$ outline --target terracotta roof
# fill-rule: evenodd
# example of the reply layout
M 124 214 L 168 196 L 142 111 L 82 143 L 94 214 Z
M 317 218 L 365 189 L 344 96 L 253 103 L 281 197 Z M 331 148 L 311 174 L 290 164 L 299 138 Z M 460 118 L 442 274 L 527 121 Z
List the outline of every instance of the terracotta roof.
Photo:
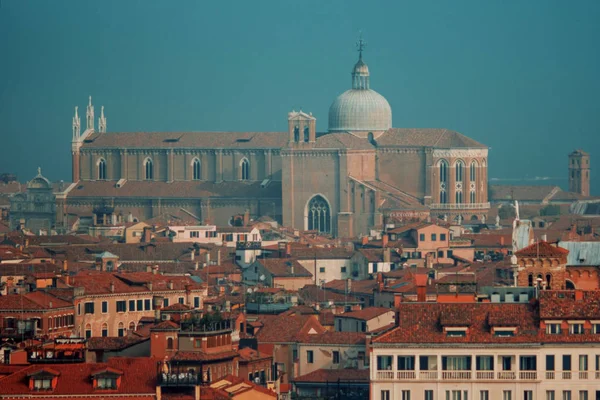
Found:
M 522 201 L 531 201 L 540 202 L 553 193 L 553 191 L 560 190 L 560 188 L 556 186 L 530 185 L 490 185 L 489 196 L 491 201 L 511 201 L 515 200 Z
M 365 369 L 319 369 L 304 375 L 299 376 L 293 379 L 293 382 L 298 383 L 323 383 L 330 382 L 328 383 L 343 382 L 352 382 L 368 384 L 369 382 L 369 368 Z
M 388 130 L 376 140 L 378 147 L 398 146 L 407 147 L 423 147 L 446 148 L 486 148 L 488 147 L 476 141 L 457 132 L 445 129 L 417 128 L 392 128 Z
M 539 299 L 540 307 L 540 318 L 545 319 L 575 319 L 600 320 L 600 291 L 580 291 L 581 296 L 581 300 L 576 300 L 576 291 L 541 291 Z
M 272 358 L 272 355 L 264 353 L 261 353 L 249 347 L 245 347 L 245 348 L 240 349 L 239 348 L 238 353 L 240 357 L 240 362 L 247 362 L 260 360 L 264 359 L 268 359 Z
M 565 257 L 568 255 L 569 251 L 560 247 L 551 245 L 547 242 L 543 241 L 539 241 L 520 250 L 514 254 L 518 257 Z
M 80 181 L 77 186 L 68 193 L 68 198 L 87 198 L 91 197 L 100 198 L 124 197 L 145 198 L 206 198 L 210 197 L 245 198 L 281 198 L 281 182 L 275 180 L 265 188 L 261 186 L 261 182 L 226 181 L 219 183 L 204 181 L 177 181 L 173 182 L 151 181 L 135 181 L 131 180 L 117 189 L 115 181 Z
M 335 345 L 364 345 L 366 342 L 366 334 L 358 332 L 348 332 L 326 331 L 321 334 L 304 334 L 299 337 L 299 342 L 306 344 Z
M 349 259 L 354 255 L 354 251 L 339 247 L 333 248 L 314 247 L 310 248 L 306 247 L 296 247 L 292 246 L 291 257 L 298 259 Z
M 75 287 L 84 287 L 86 295 L 95 294 L 126 293 L 130 293 L 149 292 L 149 288 L 144 284 L 149 283 L 153 284 L 153 291 L 164 291 L 169 290 L 168 285 L 169 281 L 173 283 L 173 290 L 184 290 L 189 285 L 191 289 L 199 289 L 203 287 L 194 281 L 188 276 L 167 276 L 146 272 L 124 273 L 111 273 L 96 271 L 84 271 L 71 278 L 71 285 Z M 114 291 L 111 291 L 111 282 L 114 286 Z
M 366 139 L 360 138 L 356 136 L 345 133 L 327 133 L 317 138 L 314 146 L 315 150 L 320 148 L 327 149 L 338 149 L 361 150 L 374 150 L 374 146 Z
M 237 352 L 233 350 L 228 350 L 215 353 L 207 353 L 200 351 L 179 351 L 170 359 L 176 361 L 214 361 L 227 359 L 231 359 L 238 356 Z
M 284 313 L 269 319 L 260 318 L 264 325 L 259 331 L 256 336 L 261 343 L 274 343 L 297 342 L 299 337 L 309 332 L 312 328 L 318 333 L 322 333 L 326 330 L 320 324 L 317 319 L 310 315 L 297 315 L 291 316 Z
M 193 308 L 185 304 L 177 303 L 175 303 L 161 309 L 161 312 L 167 311 L 168 312 L 188 312 L 192 310 L 193 310 Z
M 289 137 L 287 132 L 110 132 L 108 133 L 95 133 L 86 138 L 83 149 L 92 148 L 112 148 L 116 149 L 131 148 L 184 148 L 205 149 L 219 149 L 284 148 L 288 143 Z
M 68 302 L 40 291 L 36 291 L 23 294 L 11 294 L 4 296 L 0 296 L 0 310 L 45 310 L 61 308 L 73 307 L 73 302 Z
M 378 284 L 376 280 L 362 280 L 354 281 L 354 280 L 350 282 L 350 293 L 357 294 L 373 294 L 373 289 L 377 288 Z M 323 287 L 328 290 L 336 291 L 339 293 L 345 293 L 348 283 L 344 278 L 340 280 L 332 280 L 324 284 Z
M 54 364 L 50 367 L 59 373 L 56 389 L 48 393 L 54 396 L 72 396 L 97 395 L 101 393 L 115 393 L 124 396 L 128 394 L 140 394 L 152 396 L 147 398 L 153 398 L 156 392 L 156 371 L 157 359 L 145 357 L 137 358 L 130 358 L 112 357 L 105 363 L 61 364 Z M 2 379 L 2 395 L 27 395 L 31 394 L 35 397 L 36 392 L 29 390 L 27 376 L 41 369 L 39 365 L 32 365 Z M 118 391 L 100 391 L 93 388 L 92 373 L 103 368 L 113 368 L 123 372 L 120 385 Z
M 333 292 L 329 290 L 322 290 L 319 286 L 315 285 L 306 285 L 298 291 L 299 296 L 303 299 L 305 303 L 323 303 L 331 301 L 335 303 L 359 303 L 360 301 L 356 298 L 354 296 Z
M 117 337 L 92 337 L 87 340 L 87 350 L 95 350 L 116 351 L 125 349 L 131 346 L 150 339 L 148 338 L 140 337 L 136 335 L 127 335 L 129 336 Z
M 366 249 L 364 248 L 357 251 L 362 254 L 367 260 L 369 262 L 383 262 L 384 258 L 384 249 L 381 248 L 377 249 Z M 390 250 L 390 262 L 400 262 L 402 259 L 401 255 L 394 251 Z
M 337 314 L 335 318 L 351 318 L 366 321 L 376 318 L 380 316 L 394 311 L 390 309 L 382 307 L 368 307 L 361 310 L 343 313 L 344 314 Z
M 266 259 L 259 258 L 256 262 L 260 264 L 275 277 L 312 277 L 312 274 L 296 260 L 289 258 L 264 258 Z

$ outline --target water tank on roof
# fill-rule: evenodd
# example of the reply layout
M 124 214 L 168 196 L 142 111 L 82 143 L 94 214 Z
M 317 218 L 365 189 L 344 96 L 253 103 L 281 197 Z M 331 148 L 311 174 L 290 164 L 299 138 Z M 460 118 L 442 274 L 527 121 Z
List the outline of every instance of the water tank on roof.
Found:
M 514 301 L 514 294 L 510 293 L 507 293 L 505 296 L 505 302 L 508 303 L 513 303 Z

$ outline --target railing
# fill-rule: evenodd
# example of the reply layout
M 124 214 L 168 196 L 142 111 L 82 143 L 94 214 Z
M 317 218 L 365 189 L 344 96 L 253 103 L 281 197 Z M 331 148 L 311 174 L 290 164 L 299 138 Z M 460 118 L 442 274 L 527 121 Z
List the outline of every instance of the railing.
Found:
M 401 380 L 410 379 L 416 379 L 416 375 L 415 371 L 406 370 L 404 371 L 398 371 L 397 374 L 397 379 Z
M 471 371 L 442 371 L 442 379 L 445 380 L 470 380 L 471 378 Z
M 502 380 L 514 380 L 516 379 L 516 375 L 514 371 L 499 371 L 497 377 L 497 379 Z
M 489 209 L 491 204 L 488 202 L 486 203 L 441 203 L 431 204 L 430 207 L 431 209 L 452 210 L 456 210 Z
M 519 379 L 522 380 L 536 380 L 537 378 L 537 372 L 535 371 L 520 371 L 519 374 Z
M 475 379 L 482 380 L 493 380 L 494 378 L 494 371 L 476 371 L 476 374 Z
M 438 372 L 436 371 L 420 371 L 419 374 L 419 379 L 426 380 L 437 380 L 438 378 Z
M 159 386 L 194 386 L 199 384 L 203 382 L 202 381 L 200 374 L 189 373 L 180 373 L 158 373 L 158 382 Z
M 394 378 L 394 372 L 392 371 L 377 371 L 377 379 L 386 380 L 393 380 Z
M 397 380 L 401 381 L 428 380 L 454 381 L 487 380 L 512 381 L 535 381 L 539 379 L 554 380 L 579 380 L 588 381 L 600 379 L 600 371 L 537 371 L 497 371 L 445 370 L 424 370 L 420 371 L 416 370 L 403 370 L 401 371 L 387 370 L 385 371 L 376 371 L 376 379 L 381 380 Z

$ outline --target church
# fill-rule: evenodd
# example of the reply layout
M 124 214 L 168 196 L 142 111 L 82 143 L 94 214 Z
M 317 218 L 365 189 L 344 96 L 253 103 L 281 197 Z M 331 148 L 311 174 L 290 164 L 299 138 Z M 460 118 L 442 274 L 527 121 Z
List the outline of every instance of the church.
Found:
M 68 215 L 89 215 L 97 207 L 109 207 L 125 221 L 141 221 L 166 212 L 183 209 L 207 223 L 222 225 L 230 224 L 234 216 L 248 212 L 252 218 L 268 216 L 292 229 L 316 231 L 338 237 L 355 237 L 391 222 L 415 217 L 440 218 L 459 221 L 484 220 L 489 210 L 487 177 L 488 147 L 455 131 L 444 129 L 412 129 L 392 127 L 392 110 L 387 100 L 371 88 L 369 68 L 363 59 L 363 45 L 359 40 L 359 58 L 351 72 L 351 88 L 336 97 L 329 110 L 327 131 L 317 132 L 317 117 L 304 111 L 293 111 L 288 114 L 287 132 L 109 132 L 103 106 L 96 130 L 91 96 L 86 110 L 86 129 L 82 132 L 77 107 L 73 121 L 72 152 L 72 185 L 57 200 L 57 225 L 65 224 Z

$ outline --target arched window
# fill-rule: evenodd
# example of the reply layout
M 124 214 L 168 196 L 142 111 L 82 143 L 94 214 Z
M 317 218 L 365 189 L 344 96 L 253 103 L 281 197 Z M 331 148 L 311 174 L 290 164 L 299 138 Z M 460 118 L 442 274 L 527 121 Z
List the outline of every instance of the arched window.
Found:
M 306 126 L 304 128 L 304 142 L 309 142 L 309 128 L 310 127 Z
M 85 327 L 85 337 L 87 338 L 91 338 L 92 336 L 92 331 L 91 324 L 87 323 Z
M 477 162 L 474 160 L 473 160 L 470 165 L 470 180 L 471 182 L 475 182 L 476 180 L 476 176 Z
M 195 157 L 192 163 L 193 175 L 193 180 L 201 180 L 201 163 L 199 159 Z
M 447 195 L 447 191 L 448 169 L 448 164 L 446 160 L 440 160 L 439 164 L 440 196 L 440 203 L 444 204 L 448 202 Z
M 124 335 L 124 326 L 123 322 L 120 322 L 118 325 L 118 337 L 123 337 Z
M 462 184 L 464 177 L 464 162 L 460 160 L 456 162 L 455 167 L 455 179 L 457 183 L 461 182 Z
M 455 203 L 459 204 L 462 203 L 463 203 L 463 195 L 462 191 L 457 190 L 455 194 Z
M 240 163 L 240 179 L 243 180 L 249 180 L 249 162 L 245 157 Z
M 98 162 L 98 180 L 105 180 L 107 175 L 106 172 L 106 162 L 102 157 Z
M 101 336 L 104 337 L 108 337 L 108 327 L 107 323 L 103 323 L 102 325 L 101 332 Z
M 167 340 L 167 349 L 171 350 L 173 349 L 173 345 L 174 343 L 173 338 L 169 337 Z
M 546 277 L 546 288 L 547 290 L 551 290 L 552 279 L 552 275 L 551 274 L 547 274 Z
M 146 158 L 144 162 L 145 176 L 145 178 L 146 180 L 150 180 L 154 179 L 153 172 L 153 162 L 151 158 Z
M 476 203 L 476 192 L 473 190 L 471 190 L 470 193 L 470 203 Z
M 131 331 L 135 331 L 135 324 L 132 320 L 129 324 L 129 330 Z
M 299 132 L 299 128 L 300 127 L 296 126 L 294 128 L 294 140 L 295 142 L 299 142 L 300 140 Z
M 321 233 L 331 233 L 331 211 L 328 203 L 321 195 L 315 195 L 309 202 L 307 208 L 307 230 L 315 230 Z

